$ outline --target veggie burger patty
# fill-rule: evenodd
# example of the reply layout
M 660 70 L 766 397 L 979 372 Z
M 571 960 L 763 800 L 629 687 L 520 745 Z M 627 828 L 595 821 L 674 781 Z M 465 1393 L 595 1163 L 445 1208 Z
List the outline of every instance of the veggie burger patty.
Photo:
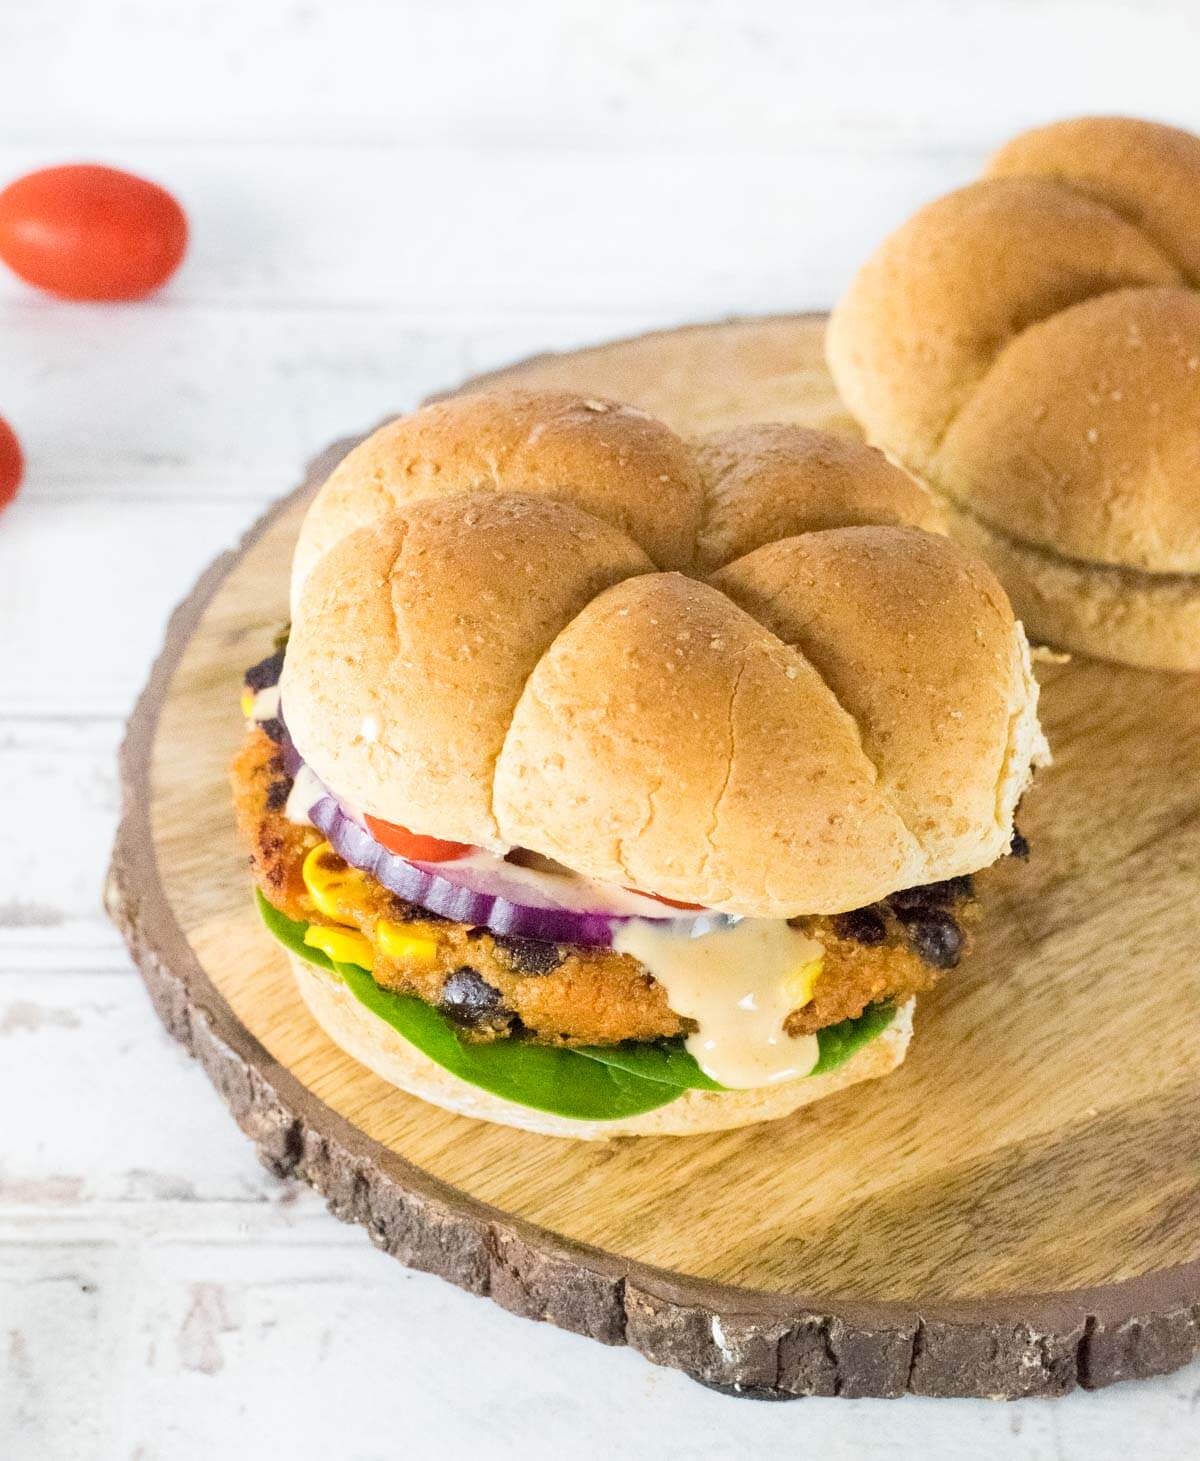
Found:
M 515 1035 L 554 1045 L 602 1045 L 683 1035 L 695 1026 L 670 1009 L 663 989 L 636 958 L 606 949 L 495 934 L 485 928 L 452 921 L 396 897 L 371 876 L 348 866 L 313 827 L 291 821 L 285 813 L 291 785 L 278 744 L 283 729 L 276 720 L 251 727 L 231 770 L 238 827 L 249 846 L 253 875 L 266 900 L 289 918 L 315 926 L 310 940 L 333 959 L 367 967 L 380 987 L 415 996 L 442 1011 L 465 1034 L 480 1041 Z M 955 966 L 964 950 L 973 907 L 972 879 L 964 877 L 895 894 L 880 904 L 833 917 L 803 917 L 791 923 L 824 946 L 816 976 L 797 989 L 797 1004 L 784 1025 L 790 1035 L 807 1034 L 859 1015 L 871 1003 L 903 1000 L 932 987 L 942 972 Z

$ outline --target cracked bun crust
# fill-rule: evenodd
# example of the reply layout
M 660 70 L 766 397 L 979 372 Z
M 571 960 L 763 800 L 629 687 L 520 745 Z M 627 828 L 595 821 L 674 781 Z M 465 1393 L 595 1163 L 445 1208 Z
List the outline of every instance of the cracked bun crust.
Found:
M 1200 669 L 1200 192 L 1200 136 L 1129 118 L 1085 118 L 1026 132 L 998 152 L 983 180 L 933 202 L 886 240 L 864 267 L 830 319 L 827 358 L 840 392 L 870 438 L 929 482 L 946 506 L 952 533 L 991 560 L 1033 635 L 1102 657 L 1175 670 Z
M 347 457 L 314 502 L 297 551 L 297 591 L 281 694 L 290 733 L 309 766 L 349 805 L 423 833 L 498 849 L 528 847 L 590 877 L 744 915 L 783 917 L 853 910 L 903 888 L 952 878 L 990 864 L 1009 847 L 1013 810 L 1042 746 L 1025 636 L 991 570 L 946 537 L 924 530 L 939 520 L 922 489 L 872 451 L 782 427 L 727 433 L 692 447 L 638 411 L 560 394 L 505 392 L 447 401 L 386 428 Z M 400 492 L 419 459 L 424 488 Z

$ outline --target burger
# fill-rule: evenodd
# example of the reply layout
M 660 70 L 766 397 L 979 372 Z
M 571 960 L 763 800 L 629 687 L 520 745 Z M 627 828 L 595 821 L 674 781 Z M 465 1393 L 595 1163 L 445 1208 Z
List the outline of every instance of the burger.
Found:
M 290 629 L 245 678 L 246 736 L 232 767 L 235 803 L 267 929 L 284 946 L 308 1010 L 337 1045 L 392 1085 L 445 1109 L 538 1132 L 579 1138 L 707 1132 L 770 1119 L 898 1066 L 910 1041 L 914 998 L 958 966 L 974 937 L 977 874 L 1021 846 L 1013 812 L 1045 750 L 1027 640 L 991 570 L 943 534 L 938 510 L 921 484 L 866 446 L 790 425 L 749 425 L 687 442 L 642 410 L 564 393 L 506 391 L 447 399 L 385 426 L 347 455 L 312 501 L 294 551 Z

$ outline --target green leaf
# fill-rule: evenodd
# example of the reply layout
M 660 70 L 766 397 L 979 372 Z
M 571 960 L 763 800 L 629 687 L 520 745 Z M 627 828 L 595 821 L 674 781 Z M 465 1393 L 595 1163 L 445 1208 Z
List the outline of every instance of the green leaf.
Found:
M 330 971 L 336 970 L 334 964 L 323 952 L 304 943 L 304 936 L 309 926 L 306 922 L 291 920 L 267 900 L 259 889 L 255 894 L 260 915 L 269 932 L 288 950 L 311 963 Z
M 820 1075 L 836 1068 L 846 1062 L 861 1048 L 882 1033 L 891 1023 L 895 1013 L 895 1005 L 881 1003 L 868 1006 L 857 1018 L 846 1020 L 817 1031 L 820 1056 L 809 1075 Z
M 656 1081 L 682 1089 L 700 1089 L 718 1091 L 726 1089 L 704 1073 L 680 1038 L 651 1042 L 628 1041 L 609 1047 L 575 1047 L 576 1053 L 614 1068 L 621 1069 L 647 1080 Z
M 654 1042 L 627 1042 L 609 1047 L 558 1048 L 519 1040 L 501 1040 L 485 1043 L 464 1041 L 443 1013 L 417 998 L 381 988 L 368 972 L 355 965 L 333 963 L 324 953 L 303 943 L 307 924 L 288 919 L 259 892 L 256 896 L 263 921 L 274 937 L 294 954 L 343 978 L 356 998 L 438 1064 L 466 1082 L 521 1105 L 580 1120 L 615 1120 L 651 1110 L 675 1100 L 685 1089 L 725 1090 L 705 1074 L 679 1039 Z M 822 1074 L 839 1066 L 888 1026 L 895 1014 L 892 1005 L 871 1005 L 861 1016 L 818 1031 L 819 1059 L 811 1074 Z
M 640 1114 L 679 1098 L 680 1088 L 640 1078 L 625 1071 L 583 1058 L 571 1049 L 506 1039 L 483 1043 L 463 1041 L 443 1014 L 419 999 L 380 988 L 367 972 L 349 964 L 336 966 L 357 998 L 440 1066 L 469 1083 L 520 1105 L 579 1120 L 611 1120 Z
M 641 1078 L 622 1069 L 591 1060 L 568 1049 L 509 1039 L 483 1043 L 464 1041 L 444 1015 L 417 998 L 381 988 L 368 972 L 354 965 L 335 963 L 303 942 L 306 924 L 288 919 L 259 893 L 258 906 L 268 930 L 291 952 L 342 977 L 357 999 L 443 1068 L 471 1084 L 521 1105 L 579 1120 L 613 1120 L 640 1114 L 679 1098 L 681 1087 Z

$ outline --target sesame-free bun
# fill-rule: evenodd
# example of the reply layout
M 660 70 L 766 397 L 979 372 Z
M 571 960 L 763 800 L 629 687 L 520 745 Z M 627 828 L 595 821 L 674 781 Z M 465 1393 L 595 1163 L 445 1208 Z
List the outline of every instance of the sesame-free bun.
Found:
M 695 458 L 684 442 L 658 420 L 628 405 L 562 392 L 511 390 L 453 397 L 386 424 L 346 456 L 324 484 L 305 519 L 293 558 L 293 605 L 312 567 L 334 543 L 355 529 L 414 502 L 470 493 L 503 492 L 562 500 L 621 530 L 641 546 L 657 568 L 687 568 L 700 522 L 702 487 Z
M 547 1135 L 599 1141 L 621 1136 L 686 1135 L 732 1129 L 783 1117 L 804 1106 L 858 1083 L 887 1074 L 903 1061 L 912 1032 L 912 999 L 899 1008 L 889 1027 L 842 1065 L 825 1074 L 751 1090 L 716 1092 L 689 1089 L 670 1103 L 637 1116 L 611 1121 L 588 1122 L 559 1116 L 517 1104 L 464 1082 L 430 1059 L 355 997 L 343 980 L 289 952 L 297 987 L 315 1020 L 341 1049 L 387 1082 L 431 1104 L 459 1114 Z
M 989 557 L 1033 637 L 1127 663 L 1181 670 L 1200 668 L 1200 407 L 1200 138 L 1164 126 L 1123 118 L 1087 118 L 1041 128 L 1013 140 L 993 160 L 984 179 L 926 206 L 880 246 L 834 311 L 828 334 L 828 359 L 839 390 L 871 439 L 928 482 L 943 501 L 953 534 Z
M 1181 671 L 1198 669 L 1197 646 L 1200 642 L 1200 582 L 1195 575 L 1149 574 L 1076 562 L 1028 545 L 990 528 L 981 518 L 947 503 L 947 515 L 956 539 L 991 563 L 1023 618 L 1040 625 L 1040 637 L 1049 644 L 1068 644 L 1083 653 L 1144 668 Z
M 400 503 L 378 496 L 376 518 L 336 517 L 358 490 L 353 461 L 374 481 L 388 460 L 384 446 L 367 442 L 339 468 L 310 510 L 332 542 L 303 576 L 282 676 L 282 706 L 293 741 L 319 778 L 351 807 L 430 835 L 504 851 L 516 845 L 556 859 L 585 876 L 739 914 L 778 917 L 847 911 L 904 888 L 978 870 L 1008 849 L 1014 807 L 1042 747 L 1027 646 L 1002 589 L 986 566 L 929 526 L 941 521 L 923 488 L 872 450 L 783 426 L 725 433 L 691 446 L 640 413 L 629 416 L 635 436 L 675 464 L 673 481 L 696 481 L 700 502 L 662 492 L 652 515 L 630 485 L 631 456 L 596 467 L 626 410 L 611 403 L 505 392 L 431 408 L 453 463 L 471 455 L 451 431 L 474 432 L 515 405 L 527 441 L 515 454 L 536 477 L 529 442 L 543 442 L 537 403 L 556 432 L 568 420 L 585 480 L 577 492 L 558 443 L 554 492 L 517 490 L 507 479 L 449 489 L 431 454 L 426 474 L 447 489 Z M 665 540 L 688 571 L 662 571 L 654 555 Z M 656 473 L 638 491 L 656 495 Z M 392 425 L 384 443 L 406 437 Z

